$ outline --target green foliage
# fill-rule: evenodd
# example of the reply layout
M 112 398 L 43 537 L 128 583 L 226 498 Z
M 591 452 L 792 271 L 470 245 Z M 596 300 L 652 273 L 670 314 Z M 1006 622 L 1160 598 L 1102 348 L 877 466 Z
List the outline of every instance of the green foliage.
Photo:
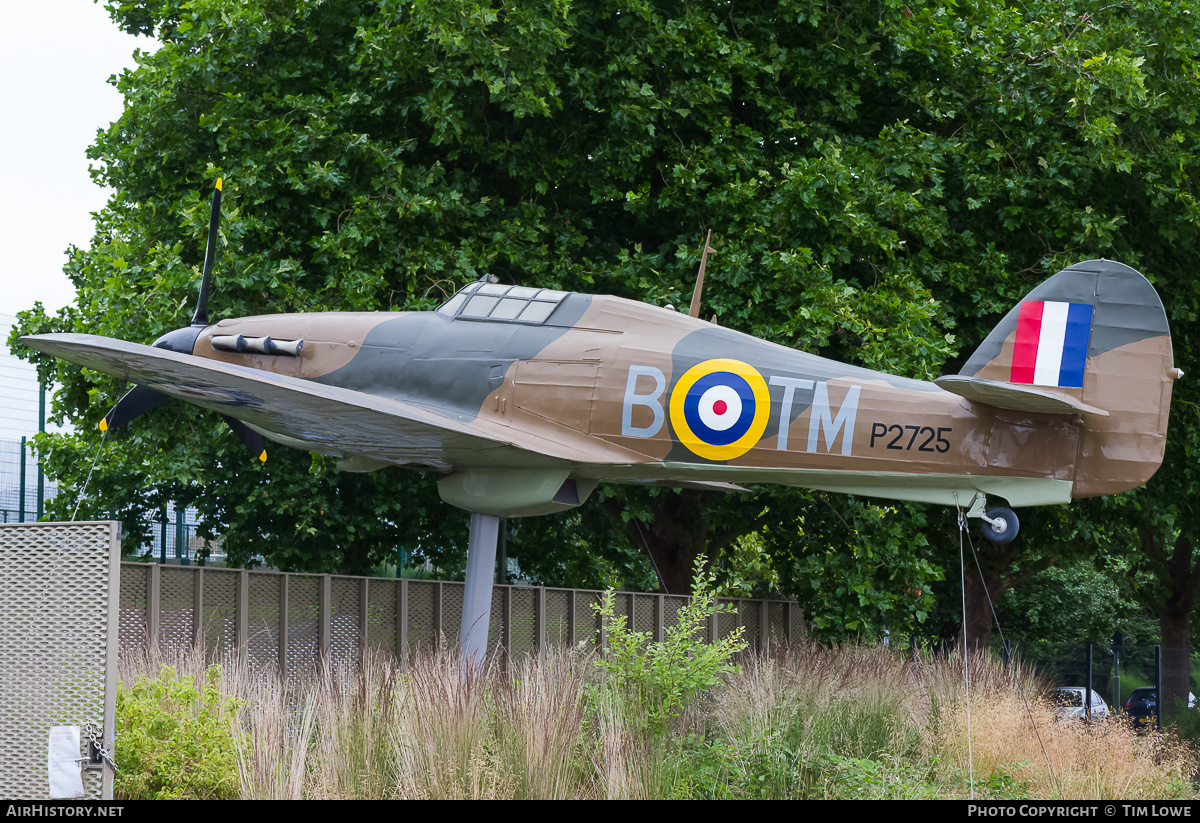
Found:
M 79 289 L 77 304 L 52 317 L 39 310 L 22 314 L 15 334 L 72 330 L 146 342 L 187 322 L 195 296 L 212 181 L 226 177 L 224 244 L 212 305 L 214 319 L 286 311 L 427 309 L 462 282 L 493 271 L 506 282 L 602 292 L 682 306 L 708 229 L 715 231 L 702 312 L 730 328 L 848 362 L 924 379 L 956 368 L 1005 311 L 1049 272 L 1083 259 L 1105 256 L 1145 270 L 1166 298 L 1178 366 L 1195 375 L 1200 294 L 1193 277 L 1200 250 L 1199 14 L 1167 0 L 894 3 L 806 0 L 697 6 L 658 0 L 548 0 L 515 8 L 475 2 L 109 0 L 112 18 L 127 31 L 156 36 L 160 46 L 115 81 L 126 109 L 90 149 L 97 181 L 113 189 L 88 247 L 70 250 L 67 272 Z M 777 577 L 781 591 L 804 598 L 825 639 L 919 628 L 936 612 L 930 591 L 958 548 L 937 538 L 953 526 L 918 507 L 882 507 L 761 489 L 748 496 L 637 490 L 605 507 L 618 529 L 598 524 L 603 489 L 578 517 L 522 523 L 512 553 L 545 582 L 643 584 L 642 539 L 656 556 L 680 555 L 681 592 L 694 555 L 717 557 L 743 535 L 759 532 L 772 564 L 728 577 L 738 587 Z M 406 548 L 448 569 L 465 551 L 465 518 L 438 503 L 432 481 L 393 470 L 354 476 L 279 448 L 258 468 L 212 416 L 168 403 L 125 431 L 112 432 L 80 515 L 118 512 L 133 548 L 145 541 L 136 524 L 168 498 L 200 508 L 206 536 L 223 535 L 236 563 L 263 557 L 281 568 L 358 573 Z M 1015 585 L 1040 562 L 1102 549 L 1143 555 L 1134 581 L 1143 603 L 1178 625 L 1194 600 L 1192 536 L 1200 493 L 1200 383 L 1177 381 L 1165 466 L 1147 488 L 1094 508 L 1070 507 L 1053 536 L 1025 520 L 1013 552 L 988 549 L 989 571 Z M 96 447 L 95 421 L 124 390 L 120 383 L 42 358 L 42 378 L 62 385 L 53 414 L 80 424 L 78 433 L 41 436 L 36 447 L 63 491 L 54 518 L 76 497 Z
M 1026 641 L 1022 649 L 1026 659 L 1032 659 L 1030 646 L 1035 643 L 1082 642 L 1109 643 L 1115 626 L 1122 626 L 1131 617 L 1140 611 L 1114 579 L 1122 570 L 1117 567 L 1115 575 L 1095 566 L 1111 558 L 1079 558 L 1039 573 L 1018 589 L 1007 592 L 996 608 L 1002 626 L 1013 628 L 1005 631 L 1006 636 L 1012 641 Z
M 853 498 L 834 502 L 826 493 L 795 493 L 812 499 L 813 506 L 795 511 L 794 519 L 765 529 L 762 535 L 780 579 L 790 581 L 782 586 L 784 594 L 796 599 L 810 616 L 813 635 L 827 642 L 857 637 L 875 641 L 889 631 L 896 634 L 920 632 L 934 604 L 932 584 L 945 576 L 923 531 L 927 521 L 922 507 L 881 506 Z
M 240 793 L 235 744 L 235 717 L 240 701 L 220 694 L 221 666 L 212 665 L 207 671 L 203 688 L 199 690 L 191 679 L 177 676 L 173 668 L 164 665 L 157 678 L 141 676 L 131 688 L 120 684 L 117 697 L 116 775 L 115 790 L 117 799 L 236 799 Z
M 706 745 L 682 746 L 676 756 L 681 774 L 679 791 L 682 795 L 695 799 L 936 799 L 944 791 L 932 780 L 932 771 L 915 758 L 897 756 L 882 752 L 870 757 L 849 757 L 826 751 L 815 753 L 788 747 L 782 740 L 773 740 L 766 745 L 740 746 L 717 739 Z
M 1200 709 L 1188 710 L 1185 700 L 1176 700 L 1175 713 L 1171 715 L 1164 712 L 1163 722 L 1164 730 L 1168 730 L 1177 738 L 1187 742 L 1194 747 L 1200 745 Z
M 817 775 L 807 796 L 813 799 L 875 799 L 886 800 L 935 799 L 939 797 L 939 788 L 929 780 L 927 771 L 917 764 L 882 754 L 875 758 L 849 758 L 831 754 L 817 760 L 808 767 Z
M 722 676 L 740 670 L 730 659 L 745 647 L 741 625 L 716 643 L 703 642 L 704 622 L 715 614 L 732 612 L 732 606 L 717 604 L 713 589 L 714 577 L 704 571 L 704 558 L 698 558 L 695 565 L 691 600 L 678 610 L 677 623 L 664 629 L 665 640 L 652 642 L 649 633 L 631 631 L 626 615 L 616 615 L 614 590 L 607 590 L 598 604 L 594 605 L 603 627 L 599 636 L 607 650 L 595 661 L 608 675 L 600 688 L 615 690 L 642 712 L 635 715 L 652 737 L 662 735 L 669 722 L 693 701 L 722 682 Z
M 982 799 L 1005 801 L 1024 799 L 1030 798 L 1029 782 L 1017 780 L 1008 772 L 1020 768 L 1027 768 L 1030 764 L 1028 760 L 1020 763 L 1012 763 L 1005 766 L 996 768 L 986 779 L 975 781 L 973 787 L 977 795 Z

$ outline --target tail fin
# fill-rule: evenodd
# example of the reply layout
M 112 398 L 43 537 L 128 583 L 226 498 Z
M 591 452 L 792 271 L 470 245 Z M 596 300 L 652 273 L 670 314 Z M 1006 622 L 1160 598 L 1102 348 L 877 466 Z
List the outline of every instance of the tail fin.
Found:
M 1036 412 L 1083 414 L 1072 494 L 1076 498 L 1115 493 L 1142 486 L 1162 464 L 1173 380 L 1183 374 L 1174 368 L 1170 333 L 1163 305 L 1152 285 L 1136 269 L 1104 259 L 1075 264 L 1041 283 L 1007 314 L 968 361 L 959 376 L 939 379 L 941 387 L 973 400 L 1008 409 Z

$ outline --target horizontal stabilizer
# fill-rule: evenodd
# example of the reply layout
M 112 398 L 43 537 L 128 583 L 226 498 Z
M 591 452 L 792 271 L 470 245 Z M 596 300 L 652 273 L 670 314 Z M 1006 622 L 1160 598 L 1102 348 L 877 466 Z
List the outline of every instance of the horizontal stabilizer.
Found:
M 1106 417 L 1110 414 L 1102 409 L 1084 403 L 1069 396 L 1049 393 L 1025 384 L 1003 383 L 985 379 L 960 376 L 942 376 L 934 381 L 940 388 L 974 402 L 1002 409 L 1035 413 L 1060 414 L 1087 414 Z

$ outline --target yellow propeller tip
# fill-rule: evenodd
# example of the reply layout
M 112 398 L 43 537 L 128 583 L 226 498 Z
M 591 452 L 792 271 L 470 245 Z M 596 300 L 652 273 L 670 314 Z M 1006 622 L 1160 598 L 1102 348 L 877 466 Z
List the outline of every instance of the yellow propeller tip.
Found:
M 108 426 L 106 418 L 102 418 L 98 425 L 99 430 L 102 432 L 107 432 Z
M 222 190 L 222 186 L 223 178 L 218 178 L 216 182 L 216 189 L 218 190 Z
M 267 459 L 267 454 L 264 449 L 258 457 L 261 462 L 265 463 Z

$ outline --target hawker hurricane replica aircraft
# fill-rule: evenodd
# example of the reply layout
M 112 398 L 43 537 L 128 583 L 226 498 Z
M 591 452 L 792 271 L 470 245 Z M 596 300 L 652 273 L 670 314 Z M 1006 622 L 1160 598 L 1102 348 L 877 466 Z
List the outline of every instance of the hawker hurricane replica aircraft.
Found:
M 1054 504 L 1131 489 L 1147 482 L 1162 461 L 1175 368 L 1167 319 L 1156 291 L 1140 273 L 1120 263 L 1100 259 L 1072 265 L 1037 286 L 1002 319 L 959 373 L 929 383 L 846 365 L 762 340 L 679 312 L 626 299 L 504 284 L 489 277 L 467 284 L 434 312 L 282 314 L 208 321 L 206 309 L 216 231 L 211 227 L 200 301 L 191 325 L 168 333 L 150 346 L 84 334 L 48 334 L 22 338 L 32 348 L 136 384 L 101 424 L 121 425 L 171 396 L 221 414 L 257 454 L 264 439 L 335 457 L 344 471 L 371 471 L 390 465 L 438 472 L 442 500 L 473 513 L 462 638 L 465 656 L 481 653 L 486 637 L 498 517 L 550 514 L 580 505 L 599 482 L 734 489 L 745 483 L 768 483 L 954 506 L 984 521 L 988 539 L 1004 543 L 1017 533 L 1017 518 L 1008 508 L 987 509 L 989 495 L 1015 507 Z

